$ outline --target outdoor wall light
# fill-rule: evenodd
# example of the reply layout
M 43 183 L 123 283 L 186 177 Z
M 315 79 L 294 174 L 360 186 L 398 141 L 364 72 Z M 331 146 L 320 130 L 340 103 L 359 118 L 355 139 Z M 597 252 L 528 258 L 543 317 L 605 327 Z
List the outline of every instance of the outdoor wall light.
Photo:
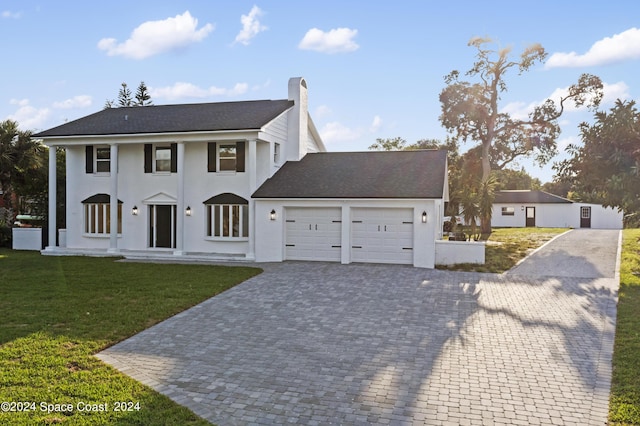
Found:
M 269 217 L 271 221 L 275 221 L 276 219 L 276 212 L 273 208 L 270 213 Z
M 139 212 L 138 208 L 135 204 L 131 211 L 131 214 L 135 216 L 137 216 Z
M 185 210 L 185 214 L 186 216 L 190 216 L 192 215 L 192 211 L 190 207 L 191 206 L 187 206 L 187 208 Z
M 422 216 L 422 223 L 427 223 L 427 215 L 426 211 L 423 211 Z
M 521 206 L 521 211 L 524 211 L 524 206 Z

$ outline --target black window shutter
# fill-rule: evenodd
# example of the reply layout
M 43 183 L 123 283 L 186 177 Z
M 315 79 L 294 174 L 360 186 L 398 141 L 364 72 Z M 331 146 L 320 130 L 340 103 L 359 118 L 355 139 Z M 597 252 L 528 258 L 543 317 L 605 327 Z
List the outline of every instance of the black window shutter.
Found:
M 144 173 L 152 173 L 153 170 L 152 165 L 153 156 L 152 153 L 152 144 L 144 144 Z
M 216 172 L 216 143 L 208 143 L 208 172 Z
M 237 142 L 236 145 L 236 171 L 239 172 L 245 172 L 245 142 Z
M 89 174 L 93 173 L 93 148 L 95 148 L 91 145 L 87 145 L 85 148 L 85 154 L 86 160 L 85 165 L 86 173 Z
M 176 174 L 177 170 L 177 143 L 173 143 L 170 145 L 171 151 L 171 172 Z

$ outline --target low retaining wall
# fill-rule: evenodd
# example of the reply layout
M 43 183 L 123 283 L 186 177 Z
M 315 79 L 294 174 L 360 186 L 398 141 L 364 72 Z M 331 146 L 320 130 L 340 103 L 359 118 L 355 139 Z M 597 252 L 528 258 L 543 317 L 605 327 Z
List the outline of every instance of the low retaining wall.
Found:
M 435 265 L 451 265 L 463 263 L 481 264 L 485 264 L 485 242 L 465 241 L 457 241 L 435 240 Z
M 12 248 L 15 250 L 41 250 L 42 246 L 42 228 L 12 228 Z

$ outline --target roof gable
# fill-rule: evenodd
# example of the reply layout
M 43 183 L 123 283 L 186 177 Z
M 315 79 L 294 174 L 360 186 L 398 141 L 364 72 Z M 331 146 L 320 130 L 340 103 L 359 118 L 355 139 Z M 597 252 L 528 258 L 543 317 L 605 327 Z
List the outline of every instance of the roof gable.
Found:
M 293 100 L 260 100 L 252 101 L 148 106 L 109 108 L 34 135 L 38 137 L 91 136 L 103 135 L 143 134 L 243 130 L 259 129 L 293 106 Z
M 562 204 L 573 203 L 571 200 L 539 190 L 504 190 L 496 193 L 494 203 L 551 203 Z
M 378 152 L 325 152 L 308 154 L 299 161 L 286 163 L 251 196 L 254 198 L 432 198 L 442 198 L 445 192 L 447 151 L 433 150 Z

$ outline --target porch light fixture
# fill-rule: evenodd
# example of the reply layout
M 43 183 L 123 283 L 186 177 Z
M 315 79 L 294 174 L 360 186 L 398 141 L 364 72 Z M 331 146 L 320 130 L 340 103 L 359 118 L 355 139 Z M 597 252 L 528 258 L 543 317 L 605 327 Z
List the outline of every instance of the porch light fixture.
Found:
M 427 223 L 427 215 L 426 211 L 423 211 L 422 216 L 422 223 Z
M 521 211 L 524 211 L 524 206 L 521 206 Z
M 187 208 L 185 210 L 185 214 L 186 216 L 190 216 L 192 215 L 192 211 L 190 207 L 191 206 L 187 206 Z
M 276 219 L 276 212 L 273 208 L 270 213 L 269 217 L 271 221 L 275 221 Z
M 139 212 L 138 208 L 135 204 L 131 211 L 131 214 L 135 216 L 137 216 Z

